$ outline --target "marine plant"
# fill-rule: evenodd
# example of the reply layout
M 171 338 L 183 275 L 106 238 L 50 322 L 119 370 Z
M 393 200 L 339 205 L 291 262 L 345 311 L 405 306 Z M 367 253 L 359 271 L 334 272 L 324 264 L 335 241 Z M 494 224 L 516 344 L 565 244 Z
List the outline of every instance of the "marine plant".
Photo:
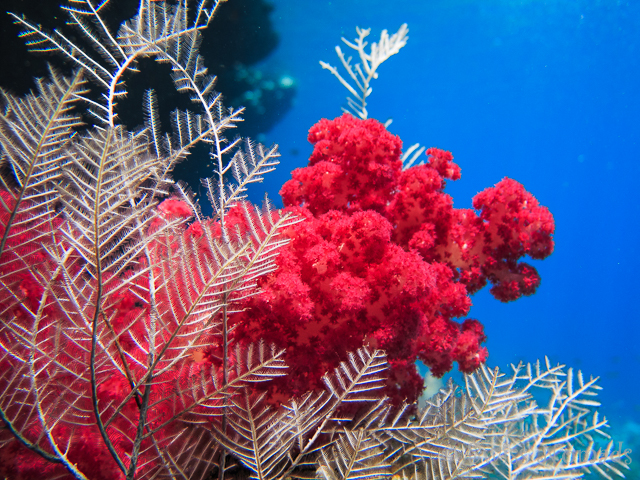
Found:
M 20 99 L 5 91 L 0 119 L 1 172 L 0 308 L 0 473 L 6 478 L 144 479 L 289 478 L 559 479 L 578 478 L 591 469 L 611 478 L 626 469 L 627 453 L 608 440 L 598 410 L 596 380 L 549 362 L 515 366 L 506 375 L 483 365 L 482 328 L 475 320 L 458 325 L 451 318 L 465 314 L 467 294 L 491 280 L 497 297 L 508 301 L 535 288 L 537 276 L 515 262 L 524 254 L 540 258 L 550 253 L 552 225 L 548 212 L 512 180 L 475 198 L 480 214 L 454 210 L 443 193 L 445 178 L 454 179 L 460 174 L 449 153 L 431 148 L 428 164 L 401 170 L 400 142 L 378 122 L 347 117 L 321 122 L 309 133 L 316 149 L 309 168 L 298 171 L 282 191 L 289 208 L 278 212 L 267 200 L 260 209 L 246 202 L 246 190 L 278 165 L 278 149 L 228 137 L 243 110 L 226 110 L 198 51 L 201 33 L 215 14 L 220 1 L 202 0 L 190 10 L 188 0 L 171 5 L 162 1 L 140 0 L 138 13 L 113 33 L 100 15 L 110 1 L 72 0 L 64 8 L 82 43 L 59 31 L 49 32 L 12 13 L 32 51 L 61 53 L 76 69 L 70 78 L 52 70 L 50 78 L 38 80 L 38 90 Z M 269 312 L 254 309 L 271 301 L 288 303 L 295 312 L 297 298 L 284 291 L 302 277 L 299 291 L 327 289 L 304 275 L 331 273 L 335 262 L 351 262 L 328 297 L 349 315 L 372 301 L 381 322 L 362 339 L 354 334 L 342 347 L 367 342 L 317 365 L 337 364 L 320 378 L 295 383 L 317 387 L 291 396 L 280 390 L 260 387 L 301 369 L 294 354 L 263 323 Z M 170 65 L 176 90 L 189 94 L 199 112 L 173 112 L 173 134 L 164 133 L 157 122 L 154 92 L 145 95 L 146 126 L 130 132 L 117 122 L 117 101 L 127 92 L 123 78 L 145 56 Z M 432 369 L 442 374 L 456 359 L 467 373 L 463 387 L 448 384 L 421 409 L 390 392 L 401 383 L 399 364 L 416 356 L 415 344 L 403 359 L 393 342 L 412 332 L 384 319 L 397 313 L 407 314 L 433 338 L 420 352 L 433 355 Z M 204 183 L 214 214 L 204 218 L 191 191 L 171 178 L 171 170 L 200 142 L 209 148 L 214 172 Z M 397 265 L 376 272 L 379 296 L 399 296 L 384 307 L 366 292 L 361 271 L 378 255 L 395 255 Z M 415 299 L 430 292 L 436 300 L 431 323 L 416 321 L 426 306 Z M 356 321 L 348 317 L 332 337 L 357 331 Z M 353 179 L 378 181 L 371 196 Z M 384 139 L 371 159 L 370 132 Z M 83 118 L 75 109 L 80 102 L 88 108 Z M 328 324 L 317 332 L 331 340 Z M 308 358 L 328 355 L 319 349 Z

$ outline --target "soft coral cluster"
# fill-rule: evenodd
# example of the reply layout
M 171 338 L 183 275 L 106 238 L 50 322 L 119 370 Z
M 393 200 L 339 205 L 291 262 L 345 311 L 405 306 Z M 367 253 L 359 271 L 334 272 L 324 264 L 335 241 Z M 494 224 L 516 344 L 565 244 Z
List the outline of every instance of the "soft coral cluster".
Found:
M 72 429 L 55 417 L 63 414 L 46 401 L 46 414 L 57 442 L 68 447 L 68 459 L 96 479 L 114 480 L 125 478 L 104 445 L 97 426 L 93 421 L 91 387 L 89 376 L 91 341 L 82 318 L 73 308 L 64 308 L 70 301 L 59 284 L 63 284 L 54 251 L 72 251 L 67 235 L 73 231 L 59 215 L 38 211 L 34 206 L 25 209 L 29 214 L 18 214 L 17 221 L 24 226 L 20 233 L 8 236 L 0 267 L 3 278 L 10 278 L 10 285 L 3 283 L 0 293 L 0 306 L 4 319 L 12 319 L 0 331 L 0 341 L 13 352 L 0 360 L 0 390 L 15 400 L 4 406 L 7 417 L 17 418 L 12 427 L 22 429 L 22 435 L 32 442 L 43 435 L 33 411 L 17 415 L 35 402 L 26 375 L 21 389 L 11 372 L 18 371 L 23 362 L 15 360 L 33 356 L 42 390 L 50 397 L 61 398 L 83 415 L 72 417 L 76 424 Z M 110 343 L 109 333 L 117 335 L 117 349 L 112 342 L 111 351 L 128 359 L 128 372 L 134 378 L 143 378 L 149 349 L 150 314 L 147 273 L 128 271 L 119 277 L 104 275 L 109 284 L 104 296 L 103 317 L 110 320 L 108 326 L 103 324 L 97 329 L 101 342 Z M 203 235 L 206 228 L 212 236 L 220 236 L 219 223 L 202 221 L 185 228 L 184 220 L 193 214 L 186 202 L 171 197 L 158 205 L 158 216 L 153 219 L 146 234 L 150 235 L 173 222 L 175 228 L 167 228 L 149 244 L 148 257 L 141 255 L 138 260 L 144 268 L 150 259 L 155 266 L 155 277 L 160 278 L 158 270 L 174 268 L 177 278 L 168 290 L 159 291 L 156 301 L 169 303 L 169 298 L 162 298 L 163 291 L 175 299 L 184 298 L 184 287 L 179 280 L 186 273 L 173 259 L 182 243 Z M 157 438 L 168 438 L 180 430 L 176 422 L 168 422 L 180 408 L 175 399 L 176 391 L 189 391 L 193 378 L 212 371 L 216 366 L 204 361 L 196 350 L 193 355 L 154 377 L 155 384 L 147 387 L 153 408 L 147 415 L 147 429 L 158 428 Z M 48 462 L 23 446 L 5 429 L 0 436 L 0 477 L 21 479 L 66 478 L 63 465 Z M 132 392 L 131 385 L 119 363 L 97 355 L 96 395 L 105 417 Z M 122 457 L 130 450 L 139 414 L 136 398 L 131 397 L 112 423 L 120 434 L 110 438 L 115 449 Z M 86 275 L 86 261 L 77 254 L 65 260 L 66 272 L 89 292 L 96 292 L 95 280 Z M 164 358 L 163 366 L 172 362 L 189 337 L 188 327 L 184 326 Z M 11 209 L 15 199 L 5 191 L 0 191 L 0 199 Z M 211 253 L 202 246 L 191 259 L 196 262 Z M 9 215 L 3 211 L 0 215 L 0 238 L 3 234 Z M 169 335 L 161 335 L 156 346 L 160 351 L 169 340 Z M 56 288 L 58 301 L 46 300 L 52 296 L 45 287 Z M 20 303 L 7 293 L 11 289 L 19 291 Z M 33 315 L 42 305 L 44 314 L 36 322 Z M 81 308 L 91 318 L 91 302 Z M 202 342 L 213 346 L 213 336 L 207 336 Z M 144 464 L 139 470 L 152 470 L 155 464 Z M 42 281 L 51 272 L 52 286 Z M 170 324 L 173 318 L 167 313 L 162 320 Z M 39 348 L 30 351 L 28 342 L 34 342 Z M 144 440 L 141 448 L 148 449 L 152 442 Z
M 402 170 L 401 141 L 376 120 L 361 120 L 346 114 L 334 120 L 323 119 L 309 130 L 309 141 L 315 145 L 307 167 L 295 170 L 280 192 L 287 208 L 306 220 L 286 231 L 291 241 L 279 254 L 277 271 L 260 280 L 261 293 L 247 301 L 245 311 L 240 314 L 238 336 L 252 340 L 262 338 L 287 348 L 287 363 L 293 367 L 287 379 L 272 386 L 274 398 L 305 392 L 321 383 L 321 375 L 364 342 L 387 351 L 390 367 L 388 394 L 397 400 L 415 400 L 423 387 L 414 362 L 418 359 L 425 363 L 437 377 L 450 370 L 455 360 L 463 373 L 475 370 L 487 357 L 483 327 L 477 320 L 468 319 L 460 324 L 453 319 L 467 315 L 471 302 L 469 296 L 491 281 L 493 296 L 505 302 L 534 293 L 541 280 L 534 268 L 517 260 L 526 255 L 541 259 L 552 253 L 553 216 L 518 183 L 508 178 L 474 197 L 474 210 L 453 208 L 452 198 L 444 193 L 445 181 L 460 179 L 460 170 L 449 151 L 427 149 L 428 163 Z

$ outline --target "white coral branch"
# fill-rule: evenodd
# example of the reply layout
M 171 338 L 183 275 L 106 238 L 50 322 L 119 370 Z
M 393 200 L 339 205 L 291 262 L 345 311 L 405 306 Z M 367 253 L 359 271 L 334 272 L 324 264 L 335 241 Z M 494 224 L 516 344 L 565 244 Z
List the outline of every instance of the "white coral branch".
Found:
M 355 28 L 359 36 L 353 43 L 343 37 L 342 41 L 349 47 L 357 52 L 361 63 L 351 64 L 352 57 L 346 57 L 340 47 L 336 46 L 335 50 L 343 66 L 351 78 L 355 86 L 342 76 L 337 68 L 320 60 L 321 67 L 330 71 L 350 93 L 355 98 L 347 97 L 348 106 L 354 114 L 362 119 L 368 119 L 367 104 L 366 98 L 373 92 L 370 84 L 372 80 L 378 78 L 378 67 L 385 61 L 399 52 L 402 47 L 406 45 L 408 28 L 405 22 L 394 35 L 389 36 L 387 30 L 383 30 L 378 43 L 373 42 L 368 54 L 365 49 L 369 43 L 365 39 L 370 33 L 370 29 Z M 348 110 L 343 108 L 344 112 Z

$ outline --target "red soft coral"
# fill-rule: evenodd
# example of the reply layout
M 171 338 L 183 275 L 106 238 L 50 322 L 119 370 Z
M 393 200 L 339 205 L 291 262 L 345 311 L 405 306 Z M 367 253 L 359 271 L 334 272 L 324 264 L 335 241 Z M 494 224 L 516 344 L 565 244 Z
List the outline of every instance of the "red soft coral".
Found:
M 486 231 L 490 237 L 488 244 L 500 258 L 508 259 L 528 255 L 535 259 L 543 259 L 553 252 L 553 241 L 551 236 L 554 230 L 554 219 L 547 207 L 542 207 L 534 196 L 525 190 L 521 184 L 509 178 L 505 178 L 493 187 L 485 190 L 474 197 L 473 202 L 474 209 L 481 210 L 480 218 L 492 227 Z
M 456 273 L 457 278 L 467 286 L 470 293 L 475 293 L 489 281 L 495 285 L 490 291 L 500 301 L 510 301 L 535 292 L 540 280 L 535 268 L 525 263 L 517 263 L 525 255 L 541 260 L 551 254 L 553 247 L 554 220 L 548 209 L 539 205 L 538 201 L 516 181 L 506 178 L 493 187 L 487 189 L 474 197 L 473 206 L 481 213 L 466 209 L 454 209 L 451 197 L 444 193 L 445 178 L 459 178 L 459 167 L 452 163 L 451 153 L 432 148 L 428 150 L 429 163 L 404 170 L 399 178 L 397 192 L 387 208 L 386 215 L 395 226 L 394 240 L 405 248 L 415 249 L 427 260 L 447 263 Z
M 464 287 L 454 282 L 451 270 L 440 264 L 428 264 L 417 252 L 404 250 L 391 240 L 392 226 L 382 215 L 370 210 L 351 213 L 334 211 L 315 217 L 303 213 L 308 219 L 288 231 L 291 241 L 277 260 L 279 269 L 260 280 L 261 293 L 247 300 L 245 310 L 234 319 L 237 337 L 247 341 L 267 340 L 287 349 L 287 362 L 290 366 L 289 375 L 268 385 L 275 399 L 301 394 L 322 385 L 322 375 L 343 360 L 347 352 L 355 350 L 364 342 L 386 351 L 390 362 L 393 387 L 387 392 L 397 400 L 415 397 L 420 390 L 415 363 L 418 353 L 416 340 L 424 329 L 442 317 L 446 323 L 451 317 L 466 314 L 470 305 Z M 460 330 L 455 326 L 451 344 L 440 352 L 441 356 L 452 356 Z M 394 366 L 402 366 L 402 375 Z
M 390 366 L 388 394 L 397 400 L 414 400 L 423 387 L 415 369 L 415 359 L 421 359 L 437 377 L 445 373 L 457 362 L 461 371 L 470 373 L 488 357 L 482 325 L 476 320 L 454 321 L 467 314 L 471 303 L 469 295 L 492 281 L 494 297 L 506 301 L 533 293 L 540 280 L 533 268 L 516 260 L 527 254 L 540 259 L 552 252 L 553 218 L 517 182 L 506 180 L 475 197 L 474 207 L 482 212 L 454 208 L 452 198 L 444 192 L 446 181 L 460 179 L 460 169 L 450 152 L 434 148 L 427 150 L 428 163 L 401 171 L 400 141 L 375 120 L 359 120 L 347 114 L 333 120 L 322 120 L 310 129 L 309 140 L 315 146 L 307 167 L 295 170 L 281 191 L 285 206 L 306 219 L 286 232 L 291 241 L 278 260 L 279 269 L 260 281 L 263 292 L 247 301 L 238 335 L 251 340 L 266 338 L 287 349 L 287 361 L 293 368 L 286 380 L 272 384 L 274 398 L 300 393 L 320 385 L 322 374 L 364 341 L 387 352 Z
M 400 159 L 402 143 L 398 137 L 389 133 L 383 125 L 374 120 L 360 120 L 346 113 L 334 120 L 323 119 L 310 129 L 308 139 L 314 146 L 314 150 L 309 160 L 309 167 L 292 171 L 292 180 L 287 181 L 280 192 L 286 205 L 304 204 L 314 215 L 325 213 L 332 209 L 354 212 L 360 210 L 373 210 L 382 212 L 392 195 L 402 165 Z

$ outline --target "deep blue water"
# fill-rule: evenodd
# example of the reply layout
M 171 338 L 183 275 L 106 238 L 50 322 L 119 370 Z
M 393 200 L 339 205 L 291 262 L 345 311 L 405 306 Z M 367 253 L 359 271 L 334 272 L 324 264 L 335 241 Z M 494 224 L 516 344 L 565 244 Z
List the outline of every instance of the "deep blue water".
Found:
M 543 278 L 537 294 L 506 305 L 494 300 L 486 290 L 473 297 L 472 317 L 480 319 L 488 333 L 489 365 L 507 367 L 510 362 L 529 361 L 544 357 L 582 369 L 588 375 L 601 376 L 603 409 L 614 424 L 640 418 L 640 318 L 638 311 L 640 280 L 640 205 L 637 192 L 640 173 L 640 2 L 541 0 L 413 0 L 409 1 L 355 0 L 325 1 L 275 0 L 273 18 L 281 36 L 281 46 L 263 65 L 264 69 L 284 70 L 297 80 L 297 104 L 267 136 L 266 141 L 280 144 L 283 163 L 266 185 L 273 199 L 293 168 L 304 166 L 312 147 L 305 141 L 308 128 L 320 118 L 339 116 L 347 91 L 318 63 L 319 59 L 337 65 L 334 47 L 342 35 L 353 40 L 356 26 L 371 27 L 374 41 L 384 27 L 394 33 L 403 22 L 409 23 L 409 44 L 382 66 L 369 103 L 370 116 L 383 121 L 394 118 L 389 130 L 402 138 L 406 146 L 418 142 L 452 151 L 462 170 L 462 179 L 447 186 L 457 207 L 470 208 L 472 196 L 507 176 L 519 181 L 554 213 L 556 251 L 546 260 L 533 262 Z

